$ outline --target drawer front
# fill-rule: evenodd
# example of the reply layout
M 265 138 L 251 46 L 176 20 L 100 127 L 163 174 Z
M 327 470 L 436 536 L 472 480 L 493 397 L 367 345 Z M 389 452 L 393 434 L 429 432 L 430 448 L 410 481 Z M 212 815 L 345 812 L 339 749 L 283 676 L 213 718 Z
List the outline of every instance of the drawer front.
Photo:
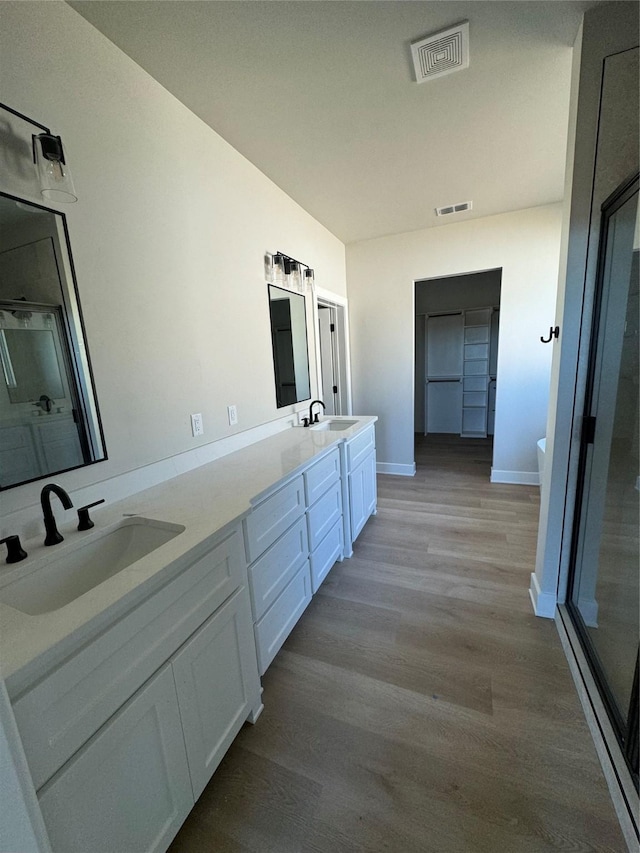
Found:
M 304 474 L 307 506 L 312 506 L 318 498 L 320 498 L 333 483 L 340 479 L 340 459 L 339 450 L 336 446 L 334 450 L 318 462 L 311 466 Z
M 305 563 L 269 609 L 255 626 L 255 633 L 259 672 L 263 675 L 311 600 L 311 583 L 309 561 Z
M 373 425 L 347 444 L 347 459 L 349 471 L 353 471 L 367 456 L 375 446 L 375 433 Z
M 339 481 L 333 484 L 323 496 L 307 511 L 309 539 L 309 549 L 313 552 L 336 522 L 342 518 L 342 495 L 341 482 Z
M 245 540 L 248 562 L 252 563 L 289 528 L 294 521 L 305 512 L 304 482 L 302 475 L 292 481 L 256 506 L 244 521 Z
M 343 524 L 339 520 L 333 527 L 318 546 L 313 552 L 310 557 L 311 569 L 312 591 L 314 595 L 337 560 L 343 559 Z
M 243 548 L 239 527 L 209 552 L 140 606 L 56 669 L 14 703 L 14 712 L 35 786 L 39 788 L 175 651 L 242 583 L 245 576 Z
M 249 581 L 254 621 L 258 621 L 294 576 L 309 554 L 306 519 L 302 515 L 292 527 L 265 552 L 249 569 Z

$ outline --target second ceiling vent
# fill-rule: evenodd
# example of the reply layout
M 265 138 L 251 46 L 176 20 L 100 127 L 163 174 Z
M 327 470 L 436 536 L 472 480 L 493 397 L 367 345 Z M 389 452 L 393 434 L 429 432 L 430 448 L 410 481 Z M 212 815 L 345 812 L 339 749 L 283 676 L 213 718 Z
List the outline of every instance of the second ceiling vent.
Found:
M 455 26 L 412 43 L 411 48 L 417 82 L 421 83 L 469 67 L 469 22 L 465 21 Z
M 437 216 L 444 216 L 456 213 L 459 213 L 471 210 L 473 206 L 473 201 L 468 201 L 452 205 L 436 208 L 435 211 Z

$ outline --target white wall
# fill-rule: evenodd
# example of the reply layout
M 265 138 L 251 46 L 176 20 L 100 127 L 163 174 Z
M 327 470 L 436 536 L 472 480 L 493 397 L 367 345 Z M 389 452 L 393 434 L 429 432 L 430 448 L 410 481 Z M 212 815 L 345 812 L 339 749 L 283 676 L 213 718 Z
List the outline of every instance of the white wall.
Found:
M 60 2 L 0 3 L 0 52 L 2 67 L 2 101 L 62 135 L 80 201 L 59 208 L 66 212 L 109 459 L 103 463 L 55 478 L 70 490 L 126 472 L 290 414 L 294 407 L 276 409 L 267 291 L 263 273 L 263 252 L 280 249 L 314 267 L 318 286 L 341 295 L 346 294 L 344 245 L 67 5 Z M 41 484 L 35 483 L 5 492 L 1 498 L 3 515 L 36 502 Z M 192 439 L 189 415 L 194 411 L 203 413 L 205 436 Z M 239 426 L 228 427 L 226 406 L 233 403 L 238 407 Z M 11 180 L 4 168 L 0 173 L 0 189 L 11 192 Z M 41 202 L 33 182 L 30 199 Z M 311 376 L 316 376 L 311 339 Z
M 378 458 L 386 469 L 410 474 L 414 463 L 413 443 L 414 439 L 414 281 L 502 267 L 501 320 L 498 366 L 500 381 L 497 400 L 493 472 L 494 479 L 516 482 L 537 482 L 536 441 L 545 434 L 551 354 L 551 347 L 539 342 L 553 322 L 558 269 L 562 208 L 556 204 L 353 244 L 346 247 L 350 306 L 354 411 L 378 415 L 377 436 Z

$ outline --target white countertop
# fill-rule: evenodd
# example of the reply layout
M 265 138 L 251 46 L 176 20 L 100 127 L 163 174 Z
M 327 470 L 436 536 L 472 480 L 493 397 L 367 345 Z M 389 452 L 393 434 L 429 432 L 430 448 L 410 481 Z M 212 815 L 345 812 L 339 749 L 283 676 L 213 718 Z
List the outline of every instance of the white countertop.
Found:
M 21 543 L 29 555 L 26 560 L 0 569 L 0 588 L 48 559 L 59 556 L 81 537 L 88 537 L 132 514 L 185 526 L 185 530 L 170 541 L 57 611 L 35 616 L 25 614 L 0 602 L 0 669 L 11 695 L 15 695 L 94 636 L 119 619 L 207 551 L 210 543 L 219 533 L 248 514 L 252 506 L 282 481 L 292 478 L 311 462 L 342 442 L 351 439 L 378 419 L 372 416 L 350 417 L 343 420 L 357 420 L 357 424 L 342 431 L 323 431 L 294 427 L 113 504 L 97 506 L 90 514 L 96 526 L 91 530 L 78 533 L 76 511 L 70 510 L 62 523 L 62 511 L 54 496 L 54 512 L 66 542 L 47 549 L 40 538 Z

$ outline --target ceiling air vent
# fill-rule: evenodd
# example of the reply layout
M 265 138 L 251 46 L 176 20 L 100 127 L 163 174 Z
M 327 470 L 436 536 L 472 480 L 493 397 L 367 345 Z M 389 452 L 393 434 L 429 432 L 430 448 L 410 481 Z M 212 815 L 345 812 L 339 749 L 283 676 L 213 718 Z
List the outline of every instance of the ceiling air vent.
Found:
M 471 210 L 473 205 L 472 201 L 436 208 L 436 214 L 438 217 Z
M 422 39 L 411 44 L 411 48 L 416 76 L 416 82 L 421 83 L 469 67 L 469 22 L 465 21 L 453 27 Z

